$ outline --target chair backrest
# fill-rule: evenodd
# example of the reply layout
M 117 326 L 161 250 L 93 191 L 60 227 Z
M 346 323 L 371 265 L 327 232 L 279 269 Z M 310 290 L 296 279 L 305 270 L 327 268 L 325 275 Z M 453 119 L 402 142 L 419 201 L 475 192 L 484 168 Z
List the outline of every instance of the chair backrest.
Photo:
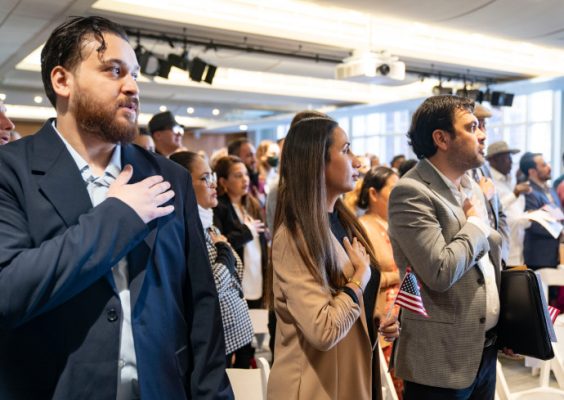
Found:
M 542 281 L 545 297 L 548 302 L 548 286 L 564 286 L 564 271 L 559 268 L 541 268 L 536 271 L 540 276 Z
M 228 376 L 235 396 L 235 400 L 266 400 L 267 383 L 270 370 L 268 362 L 264 358 L 260 357 L 256 359 L 258 368 L 254 369 L 247 369 L 227 368 L 226 371 Z
M 253 328 L 254 334 L 269 333 L 268 328 L 268 309 L 250 309 L 249 312 Z

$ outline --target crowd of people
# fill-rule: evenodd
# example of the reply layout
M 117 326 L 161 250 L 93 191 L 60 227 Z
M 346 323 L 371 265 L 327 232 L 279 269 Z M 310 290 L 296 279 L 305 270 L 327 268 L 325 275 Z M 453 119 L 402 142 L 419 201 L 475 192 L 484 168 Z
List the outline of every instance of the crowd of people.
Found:
M 272 366 L 268 386 L 268 399 L 381 399 L 379 346 L 391 370 L 397 394 L 404 399 L 494 399 L 500 271 L 507 266 L 525 265 L 532 269 L 558 267 L 561 236 L 551 234 L 532 212 L 540 210 L 557 220 L 564 198 L 564 177 L 551 181 L 551 168 L 540 153 L 523 153 L 516 176 L 512 174 L 512 156 L 521 152 L 502 141 L 486 144 L 488 109 L 466 98 L 444 95 L 427 98 L 414 113 L 407 137 L 417 160 L 397 154 L 386 167 L 375 155 L 355 156 L 349 136 L 330 116 L 313 110 L 297 113 L 284 140 L 254 143 L 244 137 L 209 155 L 183 146 L 184 129 L 169 110 L 153 116 L 146 130 L 137 126 L 139 108 L 138 61 L 122 27 L 101 17 L 72 17 L 54 30 L 41 53 L 44 89 L 57 114 L 37 132 L 0 149 L 0 398 L 161 399 L 233 399 L 225 368 L 254 368 L 255 348 L 265 339 L 259 336 L 256 345 L 248 309 L 268 309 Z M 401 308 L 394 302 L 407 273 L 415 275 L 426 314 Z M 0 102 L 0 144 L 7 144 L 15 127 Z M 564 309 L 564 295 L 555 290 L 550 302 Z

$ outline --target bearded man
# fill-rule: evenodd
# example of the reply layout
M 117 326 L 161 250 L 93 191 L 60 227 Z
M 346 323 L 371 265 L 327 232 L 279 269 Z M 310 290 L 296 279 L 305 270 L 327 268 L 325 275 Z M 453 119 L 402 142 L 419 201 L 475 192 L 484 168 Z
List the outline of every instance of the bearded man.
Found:
M 467 171 L 481 166 L 484 162 L 484 144 L 486 137 L 473 113 L 474 104 L 471 100 L 457 96 L 444 95 L 427 98 L 414 113 L 408 134 L 413 151 L 420 160 L 417 165 L 404 175 L 391 192 L 389 203 L 389 233 L 396 263 L 404 274 L 410 266 L 419 281 L 422 300 L 429 317 L 407 310 L 402 310 L 402 331 L 397 343 L 396 364 L 396 375 L 404 379 L 404 400 L 432 399 L 436 400 L 465 399 L 493 400 L 495 395 L 497 348 L 495 344 L 497 323 L 499 315 L 499 287 L 501 263 L 501 235 L 487 223 L 487 212 L 481 189 L 472 183 Z
M 44 46 L 41 57 L 43 83 L 47 96 L 56 110 L 56 119 L 48 120 L 38 133 L 1 148 L 0 154 L 0 329 L 0 399 L 202 399 L 233 398 L 225 373 L 224 347 L 218 301 L 205 247 L 190 176 L 182 167 L 130 144 L 135 136 L 139 106 L 139 91 L 136 81 L 139 69 L 135 54 L 122 28 L 101 17 L 74 17 L 55 29 Z

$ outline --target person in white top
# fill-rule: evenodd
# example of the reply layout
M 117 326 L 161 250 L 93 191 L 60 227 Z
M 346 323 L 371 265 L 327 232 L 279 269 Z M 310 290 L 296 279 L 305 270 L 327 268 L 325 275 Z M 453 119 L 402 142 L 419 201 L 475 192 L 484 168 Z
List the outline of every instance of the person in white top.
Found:
M 528 193 L 532 190 L 528 182 L 514 183 L 511 175 L 512 165 L 512 155 L 521 152 L 518 149 L 510 148 L 506 142 L 502 141 L 497 141 L 488 146 L 486 158 L 489 162 L 492 179 L 507 218 L 509 230 L 509 256 L 507 261 L 507 265 L 512 266 L 524 265 L 523 248 L 523 243 L 525 231 L 530 225 L 530 221 L 527 219 L 525 211 L 525 201 L 524 194 Z

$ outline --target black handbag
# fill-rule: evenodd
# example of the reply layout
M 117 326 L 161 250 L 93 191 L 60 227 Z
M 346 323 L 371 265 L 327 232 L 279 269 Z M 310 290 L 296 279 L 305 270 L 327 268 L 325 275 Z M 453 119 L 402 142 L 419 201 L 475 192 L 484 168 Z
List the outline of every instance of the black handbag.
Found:
M 554 357 L 551 338 L 555 338 L 554 332 L 539 278 L 533 271 L 523 268 L 514 268 L 501 271 L 500 302 L 501 309 L 497 329 L 497 340 L 498 348 L 506 347 L 518 354 L 529 356 L 543 360 L 548 360 Z

